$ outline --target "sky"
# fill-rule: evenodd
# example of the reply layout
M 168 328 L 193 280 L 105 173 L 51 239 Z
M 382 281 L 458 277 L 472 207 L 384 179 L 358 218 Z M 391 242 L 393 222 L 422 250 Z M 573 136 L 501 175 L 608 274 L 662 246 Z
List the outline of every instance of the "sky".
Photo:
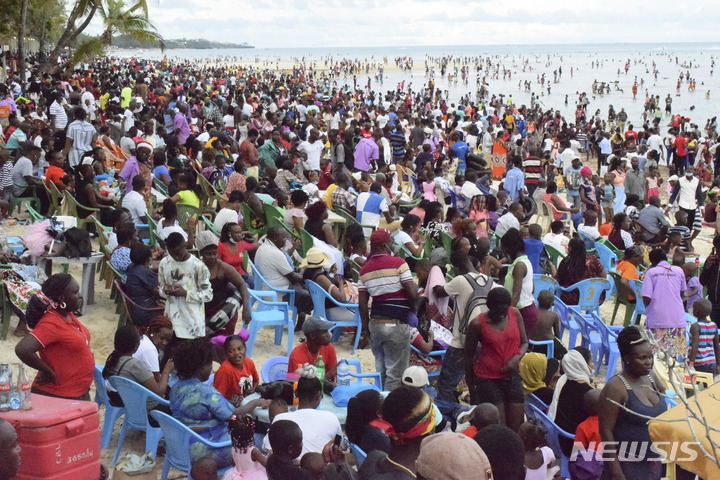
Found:
M 151 20 L 165 38 L 198 38 L 237 43 L 247 42 L 259 48 L 445 45 L 619 43 L 692 42 L 720 42 L 720 31 L 717 27 L 717 20 L 720 16 L 720 3 L 716 0 L 698 0 L 684 4 L 675 0 L 657 0 L 653 2 L 633 2 L 625 0 L 464 0 L 261 0 L 148 0 Z

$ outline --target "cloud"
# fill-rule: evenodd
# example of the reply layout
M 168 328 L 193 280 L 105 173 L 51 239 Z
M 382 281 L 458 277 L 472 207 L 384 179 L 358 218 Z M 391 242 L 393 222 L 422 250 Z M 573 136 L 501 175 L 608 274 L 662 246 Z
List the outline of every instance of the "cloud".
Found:
M 265 0 L 261 2 L 242 0 L 162 0 L 149 2 L 150 18 L 165 38 L 201 38 L 230 42 L 247 42 L 261 48 L 445 45 L 459 44 L 612 43 L 664 42 L 715 42 L 720 40 L 714 19 L 720 16 L 720 3 L 715 0 L 697 0 L 691 8 L 681 8 L 676 1 L 658 0 L 651 5 L 617 0 L 595 2 L 560 0 L 488 0 L 470 1 L 448 0 Z

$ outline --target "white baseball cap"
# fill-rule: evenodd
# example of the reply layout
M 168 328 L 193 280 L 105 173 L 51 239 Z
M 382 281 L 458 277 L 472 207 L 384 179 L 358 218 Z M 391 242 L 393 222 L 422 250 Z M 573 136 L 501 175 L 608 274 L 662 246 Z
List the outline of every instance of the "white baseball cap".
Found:
M 429 380 L 427 371 L 423 368 L 419 366 L 410 366 L 403 372 L 402 379 L 402 384 L 413 387 L 421 388 L 429 384 Z

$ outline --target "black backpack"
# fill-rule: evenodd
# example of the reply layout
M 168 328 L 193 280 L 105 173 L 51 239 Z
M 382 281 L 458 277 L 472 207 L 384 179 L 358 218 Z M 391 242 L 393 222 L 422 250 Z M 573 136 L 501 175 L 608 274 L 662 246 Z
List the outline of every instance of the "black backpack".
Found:
M 467 303 L 464 311 L 459 319 L 460 323 L 458 326 L 459 331 L 463 334 L 467 332 L 467 327 L 471 319 L 472 312 L 477 308 L 485 305 L 488 293 L 494 286 L 493 280 L 489 277 L 485 276 L 488 280 L 483 286 L 477 281 L 483 277 L 474 278 L 469 274 L 464 274 L 463 277 L 473 289 L 470 299 Z M 457 309 L 458 302 L 456 300 L 455 305 L 455 309 Z M 455 318 L 455 312 L 453 312 L 453 318 Z
M 65 244 L 64 257 L 71 258 L 90 257 L 92 253 L 92 246 L 88 232 L 78 228 L 74 227 L 64 231 L 64 238 Z

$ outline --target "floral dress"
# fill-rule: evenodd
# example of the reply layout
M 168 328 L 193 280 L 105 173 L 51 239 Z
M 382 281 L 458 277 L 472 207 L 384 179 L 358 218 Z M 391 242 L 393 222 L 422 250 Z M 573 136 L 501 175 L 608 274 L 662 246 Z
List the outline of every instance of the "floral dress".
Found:
M 188 379 L 180 380 L 172 387 L 169 398 L 171 410 L 174 418 L 191 428 L 196 429 L 199 435 L 212 442 L 218 442 L 231 441 L 226 420 L 232 416 L 234 411 L 234 406 L 213 387 L 200 382 L 196 377 Z M 210 448 L 200 442 L 193 442 L 190 447 L 190 458 L 192 462 L 206 455 L 212 456 L 218 463 L 218 467 L 222 468 L 233 465 L 232 450 L 230 446 L 218 449 Z

